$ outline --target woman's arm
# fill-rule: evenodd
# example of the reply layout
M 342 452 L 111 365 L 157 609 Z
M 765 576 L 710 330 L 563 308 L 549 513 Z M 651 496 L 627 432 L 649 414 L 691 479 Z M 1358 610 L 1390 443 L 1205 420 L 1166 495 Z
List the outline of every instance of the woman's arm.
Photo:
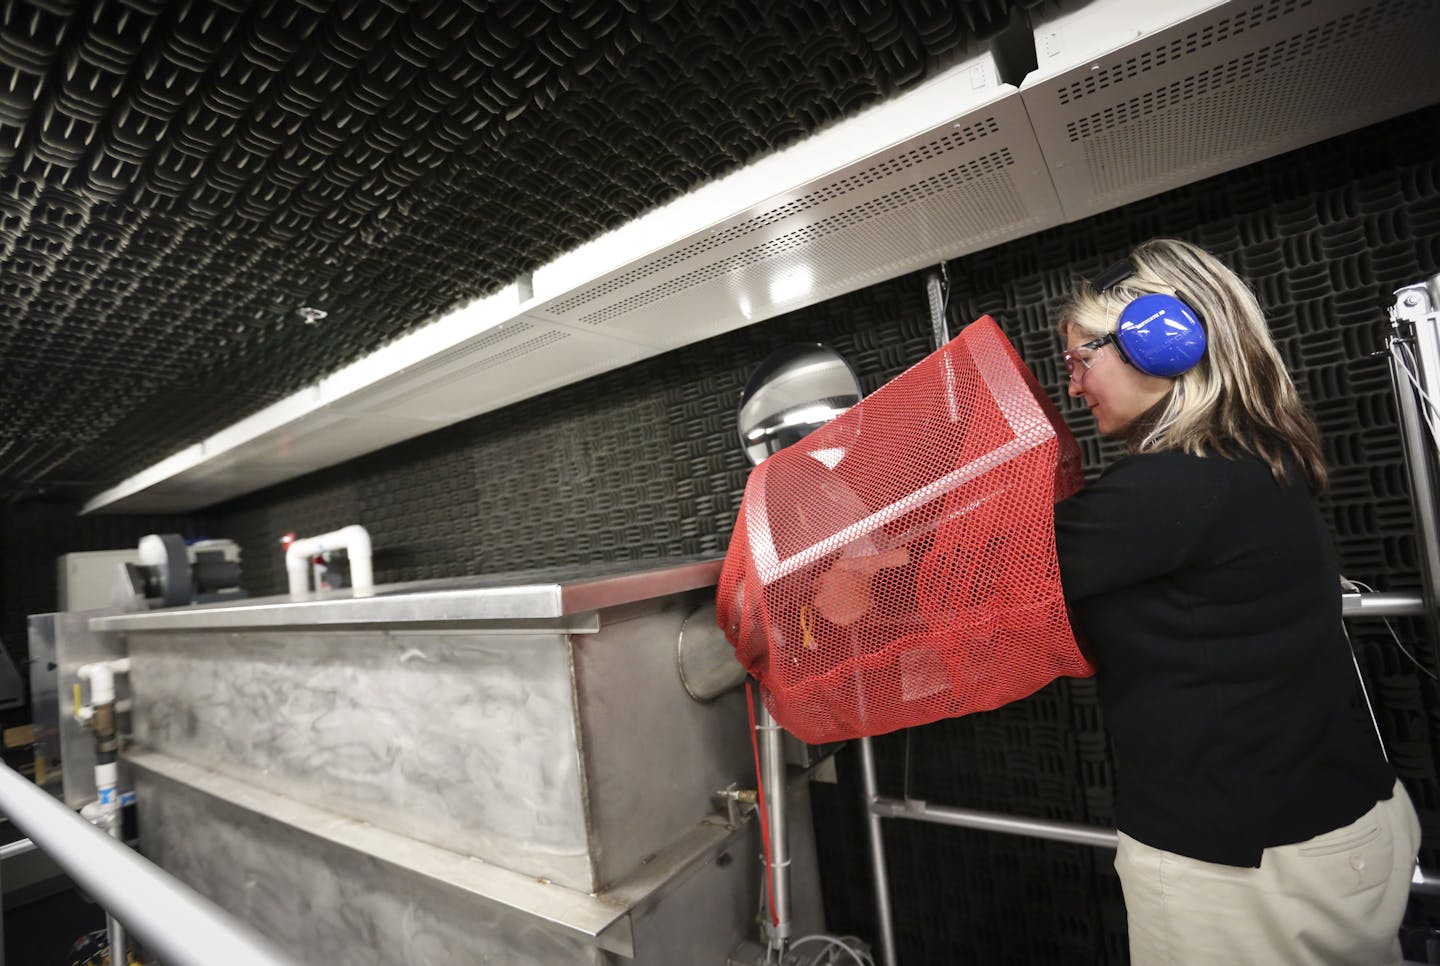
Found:
M 1118 462 L 1094 482 L 1055 506 L 1056 542 L 1063 589 L 1070 602 L 1118 590 L 1173 572 L 1193 560 L 1202 544 L 1217 505 L 1226 497 L 1230 480 L 1220 457 L 1196 457 L 1176 452 L 1136 455 Z

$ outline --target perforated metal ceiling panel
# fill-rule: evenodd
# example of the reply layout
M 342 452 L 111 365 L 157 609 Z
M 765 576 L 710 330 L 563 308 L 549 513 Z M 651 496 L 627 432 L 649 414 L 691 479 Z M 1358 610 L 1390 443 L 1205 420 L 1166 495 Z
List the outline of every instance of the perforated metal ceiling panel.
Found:
M 602 337 L 569 331 L 523 315 L 488 333 L 482 344 L 465 346 L 360 395 L 334 404 L 335 411 L 364 415 L 388 415 L 426 421 L 432 426 L 448 424 L 619 366 L 642 357 L 642 349 Z
M 644 348 L 598 334 L 568 330 L 518 313 L 514 286 L 422 329 L 202 441 L 93 497 L 84 508 L 127 512 L 188 511 L 320 469 L 641 358 L 648 353 Z
M 673 239 L 650 255 L 632 256 L 627 263 L 531 311 L 559 323 L 634 340 L 663 349 L 679 346 L 1060 223 L 1061 213 L 1046 167 L 1015 87 L 1000 83 L 992 56 L 983 53 L 876 110 L 872 127 L 863 115 L 790 151 L 815 154 L 802 182 L 770 181 L 763 201 L 736 205 L 741 186 L 713 220 L 689 215 L 704 226 Z
M 1180 7 L 1141 0 L 1100 0 L 1036 25 L 1040 67 L 1021 87 L 1068 220 L 1078 219 L 1427 105 L 1440 99 L 1440 72 L 1418 67 L 1433 57 L 1434 40 L 1440 30 L 1440 5 L 1431 0 L 1247 0 L 1216 5 L 1192 2 Z M 1194 15 L 1148 33 L 1143 25 L 1188 6 Z M 1119 24 L 1134 25 L 1144 37 L 1139 43 L 1115 31 Z
M 982 52 L 951 66 L 905 93 L 669 203 L 542 267 L 507 296 L 488 297 L 361 360 L 307 392 L 267 408 L 266 415 L 201 441 L 182 458 L 167 460 L 164 472 L 124 480 L 87 501 L 86 511 L 193 510 L 347 458 L 679 346 L 1058 223 L 1061 213 L 1017 90 L 1000 82 L 993 56 Z

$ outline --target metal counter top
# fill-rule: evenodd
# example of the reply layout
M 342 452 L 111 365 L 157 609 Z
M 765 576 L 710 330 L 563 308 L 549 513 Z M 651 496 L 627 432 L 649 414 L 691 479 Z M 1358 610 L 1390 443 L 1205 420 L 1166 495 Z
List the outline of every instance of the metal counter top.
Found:
M 350 626 L 488 622 L 561 622 L 606 608 L 713 586 L 717 582 L 722 562 L 718 557 L 650 561 L 630 561 L 378 586 L 373 594 L 358 597 L 350 590 L 275 596 L 92 618 L 90 628 L 93 632 L 221 630 L 324 625 Z M 593 629 L 580 620 L 572 630 Z

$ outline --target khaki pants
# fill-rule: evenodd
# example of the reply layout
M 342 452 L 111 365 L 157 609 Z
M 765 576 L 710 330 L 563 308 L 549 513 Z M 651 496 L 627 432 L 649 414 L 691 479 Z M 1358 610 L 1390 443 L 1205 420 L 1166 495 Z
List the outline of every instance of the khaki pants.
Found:
M 1260 869 L 1234 867 L 1204 862 L 1149 847 L 1121 833 L 1116 862 L 1127 908 L 1133 966 L 1276 966 L 1282 964 L 1353 966 L 1387 966 L 1402 963 L 1397 933 L 1407 902 L 1420 839 L 1418 819 L 1408 795 L 1398 781 L 1393 794 L 1352 824 L 1301 843 L 1265 849 Z

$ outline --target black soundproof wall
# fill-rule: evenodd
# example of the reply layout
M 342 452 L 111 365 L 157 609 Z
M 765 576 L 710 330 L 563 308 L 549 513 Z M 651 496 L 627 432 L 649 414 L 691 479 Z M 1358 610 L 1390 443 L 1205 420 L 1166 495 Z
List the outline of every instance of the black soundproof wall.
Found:
M 284 591 L 281 534 L 319 532 L 358 521 L 372 531 L 379 582 L 493 573 L 550 565 L 723 553 L 748 470 L 736 444 L 733 410 L 748 373 L 771 350 L 794 341 L 822 340 L 848 356 L 869 392 L 923 357 L 931 349 L 923 277 L 916 273 L 604 375 L 216 508 L 220 532 L 242 543 L 246 586 L 257 595 Z M 1380 357 L 1392 289 L 1440 271 L 1440 112 L 1430 109 L 950 263 L 952 327 L 992 313 L 1070 419 L 1092 470 L 1114 454 L 1097 439 L 1089 417 L 1062 397 L 1051 316 L 1076 276 L 1095 272 L 1147 237 L 1170 234 L 1202 244 L 1250 279 L 1324 436 L 1334 484 L 1324 503 L 1347 574 L 1383 590 L 1417 587 L 1419 560 L 1386 366 Z M 900 821 L 887 823 L 886 843 L 900 957 L 906 963 L 1125 963 L 1124 911 L 1108 855 L 1093 849 Z M 1061 681 L 1010 707 L 878 739 L 881 790 L 935 802 L 1103 826 L 1113 824 L 1107 740 L 1092 681 Z M 1352 631 L 1390 751 L 1422 815 L 1426 867 L 1440 868 L 1440 784 L 1435 765 L 1440 739 L 1440 701 L 1435 682 L 1405 659 L 1383 628 L 1357 624 Z M 876 936 L 854 764 L 846 750 L 839 755 L 840 783 L 814 786 L 826 909 L 832 930 Z M 1397 627 L 1422 666 L 1434 669 L 1434 648 L 1416 624 Z

